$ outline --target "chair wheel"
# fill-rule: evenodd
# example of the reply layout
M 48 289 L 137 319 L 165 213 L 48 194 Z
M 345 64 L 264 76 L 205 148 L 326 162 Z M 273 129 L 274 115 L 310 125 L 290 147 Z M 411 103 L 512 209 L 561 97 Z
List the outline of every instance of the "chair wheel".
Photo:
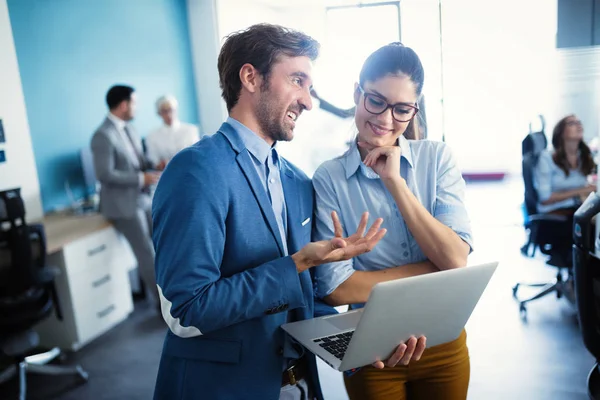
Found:
M 529 257 L 529 245 L 527 244 L 523 246 L 520 249 L 521 254 L 525 256 Z
M 89 373 L 82 369 L 81 366 L 77 366 L 77 370 L 79 377 L 79 379 L 83 382 L 87 382 L 89 379 Z
M 515 298 L 517 297 L 517 293 L 519 286 L 519 284 L 516 284 L 512 289 L 514 299 Z

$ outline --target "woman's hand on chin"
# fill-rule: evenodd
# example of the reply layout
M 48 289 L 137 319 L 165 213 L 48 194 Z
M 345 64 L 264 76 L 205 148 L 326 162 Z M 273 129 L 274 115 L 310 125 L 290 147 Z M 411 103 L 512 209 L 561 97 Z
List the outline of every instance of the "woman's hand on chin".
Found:
M 400 171 L 400 166 L 401 148 L 395 145 L 391 146 L 374 147 L 374 146 L 365 142 L 359 141 L 358 146 L 368 151 L 368 153 L 364 159 L 363 162 L 366 166 L 372 168 L 386 183 L 389 181 L 395 181 L 401 178 Z

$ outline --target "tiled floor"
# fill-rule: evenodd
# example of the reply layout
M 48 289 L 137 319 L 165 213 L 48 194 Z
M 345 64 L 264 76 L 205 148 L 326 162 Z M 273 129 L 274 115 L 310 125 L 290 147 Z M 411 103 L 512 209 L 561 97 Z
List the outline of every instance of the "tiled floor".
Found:
M 475 237 L 475 250 L 470 257 L 470 264 L 494 260 L 500 261 L 499 267 L 467 325 L 468 342 L 471 358 L 471 380 L 469 394 L 469 400 L 496 400 L 513 399 L 542 400 L 587 400 L 586 377 L 593 363 L 593 359 L 586 350 L 579 334 L 575 310 L 568 301 L 551 296 L 533 302 L 529 305 L 527 322 L 521 319 L 511 289 L 516 281 L 544 281 L 553 279 L 555 271 L 552 267 L 545 266 L 543 258 L 524 258 L 518 250 L 525 240 L 520 207 L 522 200 L 522 184 L 518 178 L 501 183 L 480 183 L 468 185 L 467 201 Z M 347 400 L 340 374 L 321 362 L 320 372 L 323 379 L 323 387 L 328 400 Z

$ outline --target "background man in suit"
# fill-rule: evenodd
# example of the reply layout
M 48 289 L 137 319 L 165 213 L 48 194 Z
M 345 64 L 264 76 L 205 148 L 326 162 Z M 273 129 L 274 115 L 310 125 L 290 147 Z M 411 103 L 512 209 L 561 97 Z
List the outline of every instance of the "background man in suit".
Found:
M 156 172 L 146 171 L 149 164 L 143 155 L 141 142 L 132 126 L 127 123 L 135 117 L 136 101 L 134 89 L 128 86 L 117 85 L 110 88 L 105 98 L 110 112 L 93 136 L 91 142 L 95 171 L 97 178 L 101 184 L 100 195 L 100 211 L 128 241 L 137 259 L 140 276 L 146 289 L 146 296 L 151 304 L 158 307 L 158 300 L 154 268 L 154 250 L 151 240 L 151 199 L 147 189 L 151 185 L 156 184 L 160 175 Z
M 255 25 L 244 31 L 229 36 L 221 50 L 218 62 L 221 88 L 230 116 L 217 133 L 179 152 L 167 165 L 154 196 L 153 209 L 157 280 L 164 318 L 170 328 L 165 339 L 155 392 L 155 399 L 322 399 L 314 356 L 293 342 L 280 327 L 284 322 L 312 318 L 315 310 L 313 288 L 309 268 L 328 261 L 348 259 L 371 249 L 385 233 L 378 219 L 365 236 L 366 218 L 353 236 L 310 243 L 313 207 L 313 189 L 309 178 L 296 167 L 278 155 L 275 145 L 278 140 L 292 140 L 297 119 L 303 111 L 311 109 L 312 62 L 318 55 L 319 43 L 302 33 L 271 25 Z

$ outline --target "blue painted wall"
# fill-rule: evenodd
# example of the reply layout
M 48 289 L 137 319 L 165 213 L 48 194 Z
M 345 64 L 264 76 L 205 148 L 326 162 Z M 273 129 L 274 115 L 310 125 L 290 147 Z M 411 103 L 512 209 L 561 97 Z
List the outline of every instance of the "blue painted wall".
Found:
M 128 83 L 136 89 L 138 110 L 134 123 L 142 137 L 161 123 L 154 109 L 154 102 L 161 94 L 172 93 L 180 100 L 180 118 L 184 121 L 199 124 L 198 117 L 185 0 L 7 0 L 21 76 L 40 184 L 44 211 L 68 206 L 71 202 L 65 190 L 65 181 L 69 182 L 76 198 L 80 198 L 85 192 L 79 154 L 81 148 L 89 145 L 92 134 L 105 117 L 107 110 L 104 99 L 107 89 L 114 83 Z

